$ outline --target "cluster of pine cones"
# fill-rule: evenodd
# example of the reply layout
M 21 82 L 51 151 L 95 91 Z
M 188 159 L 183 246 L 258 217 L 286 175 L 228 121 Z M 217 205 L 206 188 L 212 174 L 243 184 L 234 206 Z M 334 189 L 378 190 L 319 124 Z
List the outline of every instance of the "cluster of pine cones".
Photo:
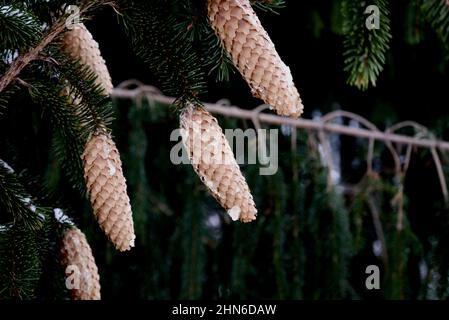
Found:
M 254 96 L 260 98 L 273 107 L 278 114 L 297 117 L 301 115 L 303 106 L 289 69 L 279 57 L 272 42 L 252 8 L 249 0 L 208 0 L 208 12 L 210 22 L 225 49 L 235 65 L 249 85 Z M 252 195 L 236 161 L 229 145 L 216 119 L 201 106 L 186 105 L 180 115 L 180 124 L 183 135 L 183 142 L 195 171 L 212 194 L 234 220 L 249 222 L 256 219 L 257 211 Z M 135 236 L 131 209 L 119 153 L 107 129 L 100 129 L 88 139 L 82 156 L 86 183 L 89 197 L 97 220 L 102 229 L 117 249 L 121 251 L 130 250 L 134 245 Z M 82 232 L 74 226 L 65 232 L 61 248 L 62 262 L 67 266 L 76 266 L 83 277 L 77 288 L 70 289 L 73 299 L 100 299 L 100 288 L 98 272 L 91 250 Z M 113 87 L 108 70 L 100 52 L 98 44 L 83 24 L 79 24 L 65 33 L 61 45 L 63 50 L 92 70 L 97 76 L 97 85 L 103 88 L 105 94 L 111 95 Z M 76 108 L 77 100 L 72 98 L 72 104 Z M 227 161 L 213 161 L 219 158 Z

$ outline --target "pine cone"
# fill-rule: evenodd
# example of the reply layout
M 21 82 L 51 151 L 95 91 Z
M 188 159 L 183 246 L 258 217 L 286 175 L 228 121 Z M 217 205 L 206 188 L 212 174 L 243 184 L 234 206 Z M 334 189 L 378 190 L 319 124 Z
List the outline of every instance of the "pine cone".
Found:
M 290 70 L 283 62 L 276 51 L 275 47 L 269 36 L 262 26 L 256 14 L 252 8 L 249 0 L 208 0 L 208 13 L 211 24 L 233 62 L 249 85 L 254 96 L 261 99 L 275 109 L 277 113 L 281 115 L 299 117 L 303 111 L 303 106 L 298 92 L 294 84 Z
M 100 52 L 98 43 L 93 38 L 91 34 L 84 25 L 84 24 L 75 24 L 73 29 L 66 32 L 62 40 L 62 49 L 68 53 L 72 57 L 80 60 L 83 65 L 87 66 L 97 75 L 96 84 L 103 88 L 104 94 L 109 95 L 112 93 L 113 87 L 110 75 L 107 68 L 105 61 L 102 57 Z
M 118 250 L 122 251 L 129 250 L 134 246 L 135 235 L 129 198 L 126 192 L 126 183 L 121 166 L 120 156 L 110 136 L 102 131 L 97 134 L 93 135 L 86 145 L 83 155 L 85 177 L 88 191 L 95 215 L 101 227 Z M 62 42 L 62 49 L 88 67 L 97 75 L 96 84 L 103 88 L 104 94 L 111 95 L 113 88 L 111 78 L 104 60 L 101 55 L 98 44 L 83 24 L 77 24 L 74 29 L 66 32 Z M 74 98 L 73 105 L 79 104 Z
M 77 227 L 73 227 L 65 231 L 62 241 L 60 252 L 62 263 L 65 267 L 71 267 L 70 269 L 66 269 L 66 277 L 79 277 L 73 280 L 72 285 L 77 286 L 74 288 L 69 288 L 73 300 L 101 300 L 99 277 L 98 270 L 90 247 L 84 234 Z
M 122 171 L 122 165 L 119 153 L 110 135 L 101 131 L 92 136 L 87 143 L 83 154 L 84 172 L 88 191 L 93 209 L 100 226 L 118 250 L 123 251 L 130 250 L 134 245 L 134 228 L 129 198 L 127 194 L 126 181 Z
M 254 201 L 247 184 L 234 157 L 233 153 L 216 119 L 208 112 L 202 108 L 189 106 L 183 110 L 180 119 L 181 129 L 184 145 L 189 155 L 190 160 L 195 171 L 219 203 L 223 206 L 234 221 L 239 218 L 243 222 L 249 222 L 256 219 L 257 211 Z

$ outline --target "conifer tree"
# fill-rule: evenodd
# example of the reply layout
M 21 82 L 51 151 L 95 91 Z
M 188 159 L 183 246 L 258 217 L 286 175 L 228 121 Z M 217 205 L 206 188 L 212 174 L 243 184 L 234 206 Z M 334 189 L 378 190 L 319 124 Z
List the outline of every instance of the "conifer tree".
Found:
M 394 213 L 381 223 L 387 243 L 395 246 L 382 249 L 381 258 L 387 273 L 384 298 L 417 298 L 410 288 L 415 285 L 418 261 L 432 269 L 420 282 L 419 297 L 448 298 L 449 256 L 444 249 L 447 242 L 447 207 L 433 205 L 431 219 L 437 222 L 436 235 L 417 235 L 407 217 L 407 197 L 394 177 L 387 175 L 361 181 L 355 195 L 346 196 L 326 182 L 327 169 L 318 148 L 303 135 L 295 139 L 291 132 L 282 135 L 301 147 L 280 154 L 280 170 L 273 176 L 259 176 L 254 167 L 239 168 L 221 128 L 242 126 L 241 122 L 215 118 L 204 108 L 203 101 L 212 82 L 219 88 L 232 85 L 229 80 L 243 78 L 246 82 L 244 93 L 270 105 L 276 114 L 295 118 L 308 111 L 307 97 L 295 83 L 306 83 L 307 79 L 295 78 L 265 26 L 264 15 L 280 13 L 289 3 L 276 0 L 0 0 L 0 120 L 5 126 L 0 139 L 0 299 L 96 299 L 117 294 L 136 283 L 139 298 L 329 298 L 358 298 L 362 290 L 354 286 L 350 272 L 354 261 L 372 253 L 371 243 L 375 235 L 370 217 L 373 193 L 383 209 Z M 367 28 L 366 0 L 339 0 L 325 10 L 332 13 L 332 29 L 342 44 L 341 60 L 349 84 L 365 91 L 379 82 L 394 43 L 391 13 L 392 1 L 374 0 L 372 4 L 378 9 L 380 28 Z M 142 63 L 163 93 L 176 99 L 173 105 L 167 106 L 148 100 L 137 106 L 113 101 L 114 79 L 88 24 L 95 24 L 98 14 L 107 10 L 114 14 L 133 51 L 132 55 Z M 404 8 L 406 43 L 418 46 L 424 39 L 424 30 L 436 34 L 445 48 L 449 33 L 449 4 L 443 0 L 412 0 Z M 168 156 L 170 131 L 180 127 L 184 130 L 184 142 L 192 167 L 173 167 Z M 215 154 L 205 147 L 195 149 L 195 140 L 204 130 L 230 161 L 226 164 L 210 164 L 202 159 Z M 76 275 L 74 266 L 82 276 L 76 287 L 66 285 Z M 395 218 L 405 215 L 403 229 L 396 228 Z M 433 274 L 445 277 L 437 286 Z M 125 273 L 131 285 L 124 285 L 121 278 Z M 305 28 L 306 22 L 298 21 L 298 28 Z M 250 291 L 251 285 L 261 289 Z

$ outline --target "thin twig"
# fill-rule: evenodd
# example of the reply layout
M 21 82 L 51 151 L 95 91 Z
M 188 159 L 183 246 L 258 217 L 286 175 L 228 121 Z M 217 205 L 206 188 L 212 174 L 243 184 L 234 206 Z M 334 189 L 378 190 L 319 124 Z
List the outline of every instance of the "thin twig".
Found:
M 366 159 L 367 165 L 367 173 L 370 174 L 373 172 L 373 166 L 374 150 L 375 140 L 371 138 L 370 140 L 369 138 L 369 143 L 367 155 Z
M 449 151 L 449 142 L 440 140 L 433 138 L 420 139 L 413 137 L 386 132 L 369 130 L 361 128 L 357 128 L 341 125 L 324 123 L 319 120 L 313 120 L 301 118 L 299 119 L 289 118 L 271 114 L 260 113 L 258 117 L 260 121 L 264 123 L 281 125 L 283 124 L 298 128 L 313 130 L 322 130 L 335 133 L 380 141 L 397 143 L 411 145 L 418 147 L 430 148 L 434 147 L 443 151 Z M 209 103 L 204 103 L 205 107 L 213 113 L 228 116 L 251 120 L 253 117 L 253 111 L 243 109 L 233 106 L 225 106 Z M 119 88 L 115 88 L 112 94 L 113 97 L 118 98 L 133 99 L 138 95 L 148 91 L 153 92 L 155 91 L 154 87 L 149 86 L 145 86 L 138 89 L 128 90 Z M 165 96 L 154 92 L 153 97 L 154 101 L 166 104 L 172 104 L 176 98 Z M 399 159 L 395 159 L 397 162 Z
M 398 233 L 402 232 L 403 228 L 404 210 L 403 206 L 404 204 L 404 199 L 403 186 L 402 181 L 399 186 L 398 191 L 391 201 L 391 203 L 394 207 L 395 204 L 398 208 L 398 216 L 396 224 L 396 229 Z
M 297 128 L 290 127 L 291 129 L 291 149 L 295 154 L 297 150 Z
M 136 88 L 137 89 L 142 88 L 144 87 L 144 84 L 138 80 L 136 79 L 129 79 L 120 83 L 117 87 L 118 88 L 123 89 L 127 89 L 132 90 L 129 88 L 135 86 Z M 140 92 L 141 92 L 145 91 L 146 93 L 151 86 L 145 86 L 146 87 L 145 90 L 140 90 Z M 153 87 L 151 87 L 155 89 L 157 88 Z
M 27 65 L 38 57 L 40 53 L 47 45 L 53 41 L 55 37 L 63 31 L 65 27 L 66 19 L 65 17 L 61 17 L 51 28 L 39 44 L 35 47 L 31 48 L 28 52 L 24 54 L 19 56 L 11 65 L 0 80 L 0 92 L 2 92 L 19 74 L 23 69 Z
M 442 166 L 442 164 L 436 148 L 432 147 L 431 150 L 432 155 L 436 168 L 439 179 L 442 192 L 445 202 L 448 203 L 449 197 L 446 180 Z
M 320 120 L 325 123 L 330 122 L 335 119 L 345 117 L 356 121 L 360 124 L 373 131 L 381 131 L 373 123 L 362 117 L 354 113 L 342 110 L 337 110 L 323 116 Z M 366 158 L 367 164 L 367 172 L 370 173 L 372 172 L 372 163 L 374 154 L 374 150 L 375 140 L 370 137 L 369 142 L 368 150 Z M 391 148 L 390 151 L 392 154 L 393 158 L 395 158 L 396 154 L 395 152 L 391 152 Z
M 259 106 L 252 110 L 253 115 L 251 119 L 257 132 L 259 132 L 259 131 L 262 127 L 260 123 L 259 116 L 262 111 L 269 109 L 269 105 L 263 104 Z
M 436 147 L 430 147 L 430 149 L 437 172 L 440 184 L 441 189 L 444 199 L 446 203 L 449 201 L 449 197 L 446 180 L 439 155 Z M 421 138 L 427 136 L 434 139 L 434 135 L 425 127 L 418 123 L 413 121 L 405 121 L 396 124 L 387 129 L 386 132 L 393 132 L 407 127 L 411 127 L 418 131 L 414 138 Z M 408 168 L 411 156 L 411 149 L 412 145 L 409 145 L 407 149 L 406 160 L 405 158 L 404 169 L 401 171 L 404 177 Z
M 63 14 L 52 26 L 37 46 L 30 49 L 25 53 L 16 58 L 0 80 L 0 92 L 2 92 L 20 73 L 30 62 L 39 58 L 42 51 L 65 29 L 67 21 L 67 17 Z M 114 8 L 114 1 L 100 0 L 95 1 L 85 0 L 81 6 L 79 13 L 81 15 L 85 13 L 96 6 L 103 5 L 110 5 Z
M 414 129 L 416 133 L 414 137 L 415 139 L 419 139 L 423 138 L 429 134 L 429 130 L 425 127 L 418 123 L 414 121 L 404 121 L 396 124 L 386 129 L 385 132 L 389 133 L 393 133 L 407 127 L 415 128 Z M 408 168 L 411 156 L 411 149 L 414 145 L 408 144 L 408 147 L 406 153 L 406 157 L 404 163 L 403 169 L 401 169 L 402 174 L 404 177 Z M 432 135 L 431 138 L 435 138 Z
M 399 130 L 407 127 L 411 127 L 415 129 L 415 131 L 419 132 L 423 132 L 427 133 L 428 131 L 428 129 L 422 125 L 414 121 L 407 120 L 407 121 L 400 122 L 386 129 L 386 132 L 395 132 Z
M 409 144 L 407 147 L 403 167 L 402 165 L 396 173 L 399 178 L 398 181 L 399 185 L 397 194 L 393 198 L 391 202 L 393 205 L 397 205 L 398 209 L 398 214 L 397 218 L 396 227 L 398 233 L 402 232 L 403 228 L 404 212 L 404 181 L 410 164 L 413 145 Z M 425 137 L 428 133 L 428 129 L 421 125 L 413 121 L 405 121 L 394 125 L 386 129 L 386 132 L 394 132 L 407 127 L 411 127 L 415 129 L 418 133 L 413 137 L 419 139 Z M 391 144 L 391 142 L 388 143 Z
M 327 136 L 324 131 L 325 130 L 319 130 L 318 133 L 319 140 L 322 147 L 323 148 L 324 158 L 327 164 L 327 185 L 329 190 L 333 184 L 332 181 L 332 173 L 334 170 L 334 165 L 332 155 L 332 150 Z
M 368 194 L 367 199 L 367 203 L 370 210 L 375 230 L 377 237 L 381 243 L 382 250 L 381 253 L 382 260 L 386 268 L 388 265 L 388 254 L 387 249 L 386 242 L 381 221 L 380 218 L 380 213 L 376 205 L 372 195 Z
M 342 118 L 346 117 L 347 118 L 352 119 L 363 125 L 367 128 L 373 131 L 379 131 L 379 130 L 373 123 L 362 117 L 361 116 L 354 113 L 342 110 L 336 110 L 325 115 L 319 120 L 323 121 L 325 123 L 330 122 L 335 119 L 338 118 Z

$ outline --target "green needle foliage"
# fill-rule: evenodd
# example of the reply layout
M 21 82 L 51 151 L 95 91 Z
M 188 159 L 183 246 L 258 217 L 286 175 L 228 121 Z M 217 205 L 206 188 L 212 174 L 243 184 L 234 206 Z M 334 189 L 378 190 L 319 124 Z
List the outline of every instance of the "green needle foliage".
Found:
M 38 71 L 46 69 L 48 79 L 44 80 L 29 79 L 30 87 L 29 92 L 34 102 L 42 108 L 43 114 L 49 118 L 53 129 L 53 151 L 60 165 L 64 168 L 66 176 L 81 193 L 85 193 L 83 170 L 81 157 L 85 144 L 90 136 L 98 130 L 106 129 L 112 122 L 112 110 L 110 98 L 104 95 L 102 88 L 95 83 L 96 75 L 86 67 L 63 54 L 50 50 L 58 65 L 35 66 Z M 50 78 L 56 71 L 59 78 Z
M 42 107 L 44 114 L 49 117 L 54 131 L 53 138 L 53 151 L 60 165 L 64 167 L 66 175 L 79 190 L 84 190 L 83 168 L 81 158 L 85 139 L 82 139 L 82 134 L 81 125 L 76 110 L 71 104 L 69 100 L 66 96 L 60 95 L 64 87 L 56 86 L 50 82 L 41 81 L 39 82 L 34 82 L 30 92 L 34 101 Z
M 362 90 L 366 90 L 370 85 L 376 86 L 377 79 L 385 64 L 386 60 L 386 53 L 389 48 L 389 44 L 391 39 L 389 13 L 387 0 L 379 0 L 373 1 L 369 4 L 365 1 L 355 0 L 346 0 L 342 2 L 342 12 L 344 20 L 343 28 L 344 36 L 344 61 L 345 65 L 344 70 L 349 73 L 348 82 L 351 86 L 355 86 Z M 365 24 L 369 16 L 365 12 L 369 5 L 377 6 L 379 13 L 379 28 L 374 28 L 370 30 Z
M 422 4 L 422 9 L 427 19 L 438 34 L 445 45 L 446 45 L 449 38 L 449 5 L 447 1 L 443 0 L 421 0 Z
M 405 9 L 405 39 L 408 44 L 412 45 L 416 45 L 420 43 L 423 39 L 424 35 L 424 14 L 421 10 L 421 0 L 413 0 L 408 3 Z
M 176 0 L 172 2 L 173 13 L 176 21 L 174 28 L 179 36 L 188 41 L 197 54 L 199 59 L 205 64 L 205 70 L 209 70 L 208 75 L 213 77 L 218 82 L 229 82 L 231 74 L 235 72 L 235 69 L 230 58 L 209 23 L 206 4 L 200 1 L 188 0 Z
M 353 253 L 352 248 L 352 236 L 349 217 L 342 195 L 337 193 L 333 188 L 329 188 L 327 184 L 327 170 L 321 166 L 319 158 L 313 152 L 306 161 L 301 162 L 300 180 L 307 187 L 300 200 L 305 202 L 304 209 L 306 213 L 305 220 L 308 229 L 304 233 L 303 238 L 306 243 L 305 248 L 308 262 L 314 265 L 313 269 L 306 270 L 305 277 L 310 277 L 314 290 L 311 294 L 313 299 L 339 299 L 348 297 L 349 293 L 348 282 L 348 263 Z
M 215 81 L 220 82 L 229 82 L 231 74 L 235 74 L 235 68 L 229 56 L 221 44 L 220 41 L 213 32 L 212 29 L 209 29 L 209 34 L 208 38 L 204 42 L 204 57 L 211 57 L 207 61 L 206 67 L 210 70 L 208 75 L 215 75 Z
M 23 6 L 19 6 L 16 1 L 7 5 L 5 1 L 0 1 L 0 30 L 3 30 L 0 34 L 0 48 L 1 58 L 4 59 L 8 53 L 14 52 L 14 50 L 18 50 L 21 52 L 39 39 L 41 35 L 41 28 L 37 19 L 34 15 Z
M 152 72 L 158 77 L 162 87 L 168 95 L 172 95 L 178 98 L 181 106 L 189 102 L 198 103 L 198 96 L 205 91 L 204 74 L 200 67 L 198 59 L 189 42 L 175 30 L 176 21 L 172 14 L 166 1 L 158 0 L 148 1 L 144 0 L 130 1 L 119 0 L 118 3 L 123 23 L 131 40 L 137 54 L 149 67 Z
M 7 107 L 8 103 L 8 102 L 12 97 L 14 94 L 20 90 L 19 86 L 15 85 L 10 85 L 2 92 L 0 92 L 0 115 L 1 117 Z
M 101 276 L 103 298 L 131 297 L 138 299 L 344 299 L 372 297 L 364 286 L 363 270 L 371 263 L 382 267 L 382 288 L 375 297 L 396 299 L 449 297 L 448 206 L 429 203 L 425 209 L 428 231 L 412 211 L 421 198 L 415 196 L 396 184 L 389 168 L 378 169 L 379 174 L 365 177 L 351 189 L 344 184 L 328 185 L 328 173 L 319 144 L 309 132 L 299 132 L 295 141 L 291 128 L 282 127 L 279 137 L 279 169 L 274 176 L 260 176 L 258 165 L 246 164 L 241 166 L 258 208 L 258 220 L 249 224 L 234 223 L 207 192 L 190 165 L 174 165 L 170 158 L 172 129 L 179 127 L 179 120 L 169 107 L 141 97 L 136 101 L 111 101 L 96 84 L 96 74 L 61 51 L 58 38 L 44 48 L 0 94 L 1 157 L 19 168 L 27 168 L 17 173 L 0 160 L 0 299 L 68 299 L 58 252 L 60 240 L 66 225 L 56 220 L 52 208 L 56 206 L 71 214 L 90 241 Z M 114 2 L 114 8 L 136 54 L 148 68 L 151 78 L 169 95 L 176 96 L 178 108 L 188 103 L 199 104 L 206 96 L 208 76 L 219 82 L 229 81 L 235 68 L 209 23 L 206 0 L 119 0 Z M 313 33 L 313 44 L 325 35 L 343 37 L 344 62 L 349 84 L 363 90 L 375 85 L 386 62 L 392 35 L 389 17 L 390 1 L 339 0 L 331 4 L 313 6 L 303 23 L 313 27 L 301 29 Z M 100 232 L 85 196 L 82 155 L 87 139 L 99 129 L 113 134 L 122 158 L 133 214 L 137 246 L 129 253 L 119 255 Z M 17 0 L 0 0 L 0 79 L 14 63 L 17 56 L 36 46 L 55 21 L 64 14 L 67 5 L 92 5 L 82 19 L 94 18 L 93 11 L 109 1 Z M 406 3 L 398 16 L 403 17 L 405 41 L 412 46 L 424 43 L 424 18 L 446 43 L 448 32 L 448 7 L 445 1 L 414 0 Z M 251 0 L 256 11 L 276 13 L 288 2 L 280 0 Z M 369 30 L 366 26 L 368 4 L 380 9 L 380 29 Z M 252 127 L 250 122 L 218 117 L 223 128 Z M 380 237 L 383 242 L 380 254 L 372 248 Z
M 0 221 L 3 222 L 12 222 L 19 223 L 29 229 L 34 230 L 41 228 L 42 224 L 41 220 L 39 218 L 38 213 L 34 212 L 30 209 L 31 195 L 29 194 L 18 180 L 15 174 L 9 166 L 1 159 L 0 166 L 0 214 L 1 212 Z
M 205 247 L 203 243 L 204 227 L 204 213 L 197 201 L 198 197 L 188 197 L 185 202 L 184 214 L 180 223 L 181 229 L 179 233 L 183 235 L 181 248 L 183 253 L 181 276 L 182 281 L 181 286 L 181 299 L 197 299 L 202 297 L 203 275 L 206 258 Z
M 18 180 L 14 172 L 5 162 L 1 161 L 0 166 L 0 268 L 0 299 L 36 299 L 40 278 L 50 269 L 44 271 L 45 267 L 60 265 L 57 259 L 47 259 L 56 250 L 55 233 L 55 223 L 50 215 L 51 209 L 38 206 Z M 45 288 L 52 287 L 56 282 Z M 52 275 L 53 279 L 59 275 Z M 59 274 L 60 280 L 63 274 Z M 60 294 L 55 292 L 55 296 Z
M 54 177 L 54 172 L 64 171 L 66 180 L 71 181 L 71 187 L 78 190 L 78 195 L 84 196 L 85 190 L 81 157 L 87 139 L 98 130 L 107 130 L 112 121 L 112 107 L 110 98 L 104 95 L 102 89 L 96 85 L 96 75 L 86 67 L 62 53 L 55 42 L 43 49 L 36 58 L 25 65 L 20 75 L 20 80 L 14 79 L 0 94 L 0 107 L 3 117 L 16 116 L 16 108 L 24 104 L 31 105 L 30 112 L 32 118 L 37 114 L 36 109 L 40 108 L 40 120 L 36 124 L 49 124 L 48 132 L 53 136 L 49 151 L 53 155 L 57 165 L 49 168 L 47 177 Z M 59 261 L 58 250 L 63 228 L 54 218 L 52 209 L 37 205 L 41 202 L 55 204 L 60 202 L 61 195 L 58 183 L 65 179 L 58 179 L 51 182 L 27 184 L 31 181 L 28 174 L 17 174 L 2 160 L 0 169 L 0 298 L 13 299 L 59 299 L 67 297 L 67 291 L 64 286 L 64 274 Z M 0 76 L 13 65 L 16 56 L 37 45 L 42 35 L 43 25 L 50 26 L 63 12 L 63 3 L 59 1 L 47 1 L 45 5 L 40 1 L 13 1 L 6 4 L 3 0 L 0 4 L 0 26 L 2 30 L 0 38 L 0 53 L 3 60 L 0 64 Z M 17 150 L 9 150 L 10 145 L 7 139 L 1 142 L 3 151 L 16 162 Z M 53 190 L 44 189 L 43 185 L 52 186 Z M 99 5 L 93 4 L 91 8 L 96 9 Z M 85 2 L 75 2 L 82 6 Z
M 251 0 L 251 2 L 254 8 L 259 9 L 263 11 L 269 12 L 277 14 L 279 9 L 281 9 L 285 8 L 285 1 L 283 0 Z
M 36 231 L 31 231 L 18 225 L 10 226 L 6 225 L 0 233 L 0 253 L 2 257 L 0 260 L 0 297 L 3 299 L 10 298 L 17 299 L 31 299 L 35 298 L 35 290 L 42 270 L 38 252 L 39 250 Z

